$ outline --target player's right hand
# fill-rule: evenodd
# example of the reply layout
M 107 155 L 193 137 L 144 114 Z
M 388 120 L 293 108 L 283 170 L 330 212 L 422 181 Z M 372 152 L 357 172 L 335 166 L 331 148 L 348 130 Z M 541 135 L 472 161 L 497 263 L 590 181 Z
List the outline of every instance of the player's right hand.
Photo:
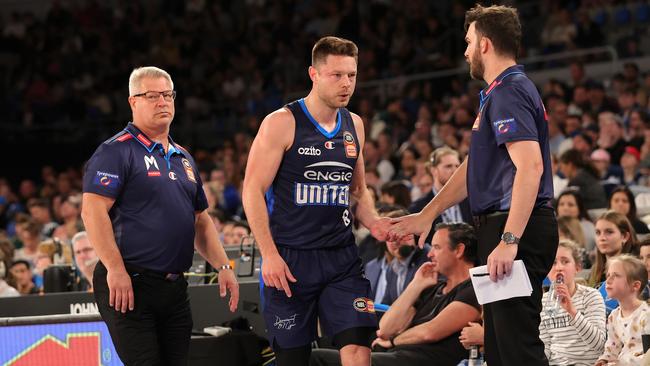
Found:
M 418 244 L 420 248 L 424 248 L 425 241 L 431 229 L 431 221 L 423 215 L 418 213 L 391 219 L 393 224 L 388 233 L 388 240 L 394 241 L 398 241 L 410 234 L 419 235 L 419 239 Z
M 274 287 L 280 291 L 284 291 L 288 298 L 292 296 L 292 293 L 288 281 L 297 282 L 288 267 L 286 263 L 278 253 L 263 258 L 262 265 L 262 275 L 265 286 Z
M 132 286 L 131 278 L 125 269 L 119 269 L 107 270 L 107 283 L 109 290 L 109 305 L 115 308 L 115 310 L 124 313 L 128 310 L 134 310 L 134 294 Z

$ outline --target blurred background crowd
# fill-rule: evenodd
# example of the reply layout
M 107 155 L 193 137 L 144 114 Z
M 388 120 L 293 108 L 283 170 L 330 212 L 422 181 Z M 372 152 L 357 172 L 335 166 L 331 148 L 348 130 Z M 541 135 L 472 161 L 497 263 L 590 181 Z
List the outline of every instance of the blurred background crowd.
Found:
M 50 264 L 75 262 L 80 272 L 97 261 L 84 233 L 80 215 L 82 166 L 98 144 L 123 128 L 129 120 L 127 78 L 134 66 L 154 64 L 171 72 L 178 95 L 171 136 L 191 151 L 199 166 L 210 205 L 210 213 L 226 245 L 238 245 L 249 232 L 241 206 L 241 186 L 249 147 L 263 117 L 287 102 L 305 95 L 310 85 L 307 72 L 312 44 L 323 35 L 334 34 L 354 40 L 360 48 L 358 88 L 349 108 L 363 118 L 368 136 L 364 152 L 367 182 L 383 212 L 420 210 L 427 195 L 440 189 L 467 153 L 482 84 L 469 79 L 464 57 L 464 14 L 474 1 L 287 1 L 248 0 L 244 1 L 46 1 L 11 1 L 0 13 L 0 102 L 0 141 L 5 148 L 0 173 L 0 248 L 9 273 L 6 280 L 23 294 L 40 292 L 42 271 Z M 595 219 L 608 208 L 626 215 L 637 234 L 647 234 L 650 209 L 650 67 L 647 29 L 650 22 L 650 5 L 645 1 L 505 1 L 519 8 L 524 29 L 521 59 L 541 92 L 547 110 L 555 172 L 554 181 L 562 234 L 577 241 L 583 249 L 585 269 L 597 262 Z M 364 229 L 358 228 L 365 263 L 376 257 L 375 245 L 368 245 Z M 89 288 L 88 277 L 80 288 Z

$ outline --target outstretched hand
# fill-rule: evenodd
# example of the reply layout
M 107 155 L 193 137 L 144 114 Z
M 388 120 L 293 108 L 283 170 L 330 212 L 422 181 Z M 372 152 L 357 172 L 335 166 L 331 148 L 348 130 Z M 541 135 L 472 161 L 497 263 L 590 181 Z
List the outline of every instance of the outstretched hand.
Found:
M 392 225 L 391 219 L 387 217 L 380 217 L 372 223 L 369 228 L 371 235 L 376 239 L 380 241 L 387 241 L 388 233 Z
M 392 225 L 388 233 L 388 240 L 395 241 L 399 241 L 410 234 L 419 235 L 418 244 L 420 248 L 424 248 L 425 241 L 431 229 L 431 221 L 422 215 L 418 213 L 417 214 L 413 214 L 391 219 Z

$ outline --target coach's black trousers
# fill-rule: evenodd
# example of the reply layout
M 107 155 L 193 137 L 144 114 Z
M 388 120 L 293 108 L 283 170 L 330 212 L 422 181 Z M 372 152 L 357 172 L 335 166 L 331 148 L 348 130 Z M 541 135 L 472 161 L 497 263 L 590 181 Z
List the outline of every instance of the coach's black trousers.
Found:
M 542 291 L 542 282 L 552 267 L 558 246 L 558 233 L 557 224 L 553 210 L 549 208 L 538 208 L 533 211 L 520 241 L 516 258 L 523 260 L 533 289 L 532 295 L 528 297 L 519 297 L 483 305 L 484 315 L 484 326 L 485 360 L 488 365 L 511 366 L 535 366 L 540 365 L 549 366 L 544 351 L 544 345 L 539 336 L 539 331 Z M 479 245 L 478 254 L 482 264 L 486 264 L 488 256 L 499 243 L 507 218 L 507 212 L 475 217 L 475 223 Z
M 100 261 L 96 267 L 93 279 L 95 299 L 100 313 L 107 326 L 119 357 L 125 365 L 187 365 L 191 332 L 193 323 L 187 290 L 187 283 L 183 276 L 171 281 L 148 271 L 140 271 L 126 267 L 131 277 L 135 298 L 134 310 L 122 313 L 109 306 L 109 291 L 106 280 L 107 270 Z

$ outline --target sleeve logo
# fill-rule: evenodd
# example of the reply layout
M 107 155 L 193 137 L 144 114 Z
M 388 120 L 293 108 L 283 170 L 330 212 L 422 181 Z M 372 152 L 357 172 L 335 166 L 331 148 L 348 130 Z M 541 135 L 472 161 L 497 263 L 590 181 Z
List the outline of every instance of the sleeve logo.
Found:
M 96 174 L 93 181 L 93 184 L 104 187 L 113 189 L 119 186 L 119 176 L 117 175 L 104 172 L 100 171 L 96 171 Z
M 497 135 L 502 135 L 511 132 L 516 132 L 517 130 L 517 126 L 516 121 L 514 118 L 499 120 L 492 123 L 495 129 Z

